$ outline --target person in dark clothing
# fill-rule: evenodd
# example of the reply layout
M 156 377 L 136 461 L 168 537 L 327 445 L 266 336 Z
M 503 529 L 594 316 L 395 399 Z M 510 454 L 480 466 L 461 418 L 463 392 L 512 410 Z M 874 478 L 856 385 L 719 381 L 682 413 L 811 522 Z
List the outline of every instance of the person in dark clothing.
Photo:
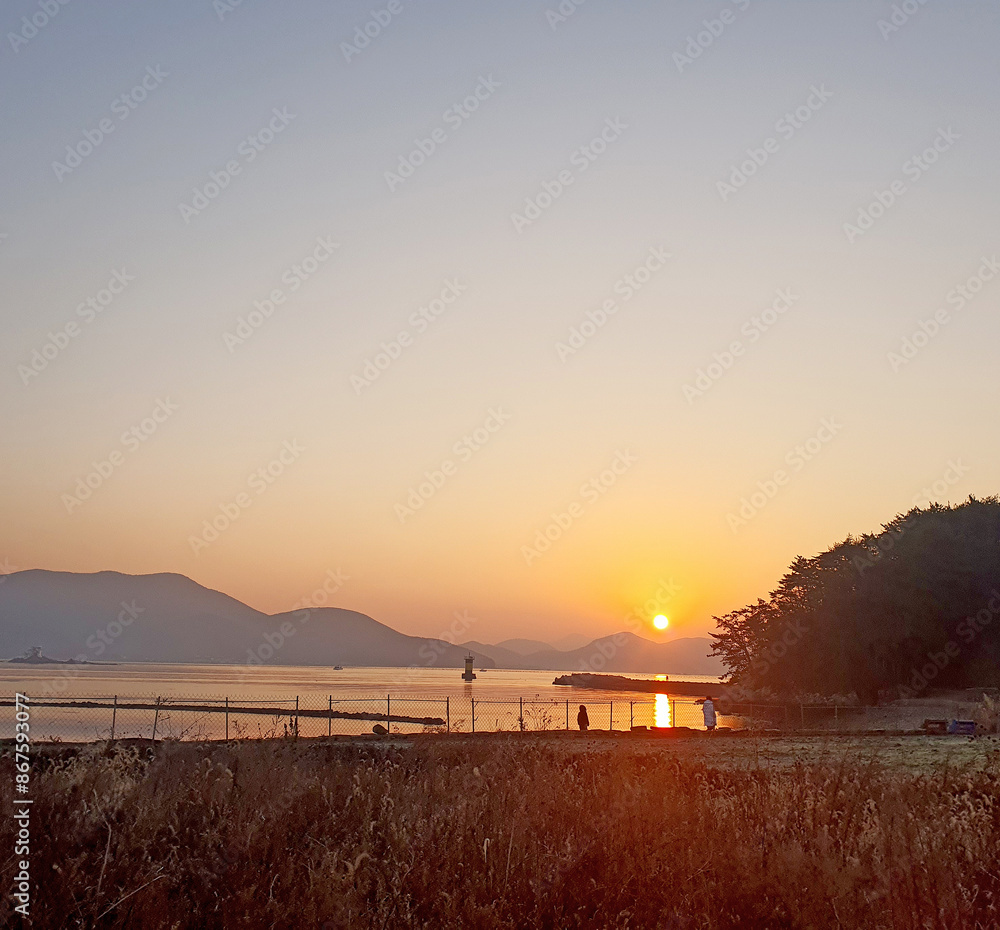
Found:
M 587 731 L 589 726 L 589 718 L 585 705 L 579 705 L 579 710 L 577 718 L 579 729 L 582 731 Z

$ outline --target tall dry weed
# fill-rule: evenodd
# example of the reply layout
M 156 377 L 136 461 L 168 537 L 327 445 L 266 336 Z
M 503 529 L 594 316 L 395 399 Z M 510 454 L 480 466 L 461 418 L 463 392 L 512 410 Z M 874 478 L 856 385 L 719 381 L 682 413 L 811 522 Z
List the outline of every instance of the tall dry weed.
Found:
M 515 737 L 478 742 L 446 740 L 406 749 L 350 748 L 286 741 L 224 745 L 162 745 L 155 750 L 88 751 L 40 766 L 35 776 L 33 873 L 36 879 L 33 928 L 205 928 L 498 928 L 852 928 L 905 930 L 1000 927 L 998 862 L 1000 829 L 996 763 L 977 773 L 902 774 L 859 759 L 786 769 L 721 770 L 671 754 L 645 753 L 626 746 L 590 754 L 532 744 Z M 10 883 L 13 862 L 3 860 L 3 881 Z M 10 849 L 6 822 L 0 832 L 0 848 Z M 10 779 L 2 779 L 0 791 L 9 804 Z

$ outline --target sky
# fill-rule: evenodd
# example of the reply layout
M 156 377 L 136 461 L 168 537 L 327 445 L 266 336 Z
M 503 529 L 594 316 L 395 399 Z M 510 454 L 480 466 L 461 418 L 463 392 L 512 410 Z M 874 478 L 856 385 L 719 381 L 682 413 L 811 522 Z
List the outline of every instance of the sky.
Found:
M 914 505 L 1000 490 L 1000 435 L 994 430 L 998 381 L 1000 8 L 991 2 L 917 2 L 507 0 L 496 2 L 191 0 L 170 4 L 16 2 L 0 11 L 0 379 L 0 562 L 5 570 L 178 572 L 272 613 L 309 601 L 357 609 L 409 634 L 446 635 L 461 614 L 467 639 L 594 637 L 627 628 L 658 641 L 707 633 L 715 616 L 768 593 L 791 560 L 879 526 Z M 655 613 L 671 618 L 663 634 L 650 626 Z

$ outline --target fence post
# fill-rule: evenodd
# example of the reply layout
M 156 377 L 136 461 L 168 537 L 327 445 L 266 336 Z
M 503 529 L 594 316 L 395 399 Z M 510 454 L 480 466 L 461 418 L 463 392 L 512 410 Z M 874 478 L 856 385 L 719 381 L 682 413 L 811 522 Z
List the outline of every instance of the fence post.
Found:
M 387 707 L 386 728 L 391 734 L 391 694 L 387 694 Z
M 299 709 L 299 696 L 296 694 L 295 705 L 294 730 L 294 735 L 297 739 L 299 732 L 299 719 L 298 715 Z
M 116 720 L 117 704 L 117 695 L 114 696 L 113 713 L 111 729 L 111 741 L 114 741 L 115 737 Z
M 472 709 L 471 712 L 471 731 L 474 735 L 475 731 L 475 702 L 474 698 L 471 698 Z
M 613 720 L 613 700 L 609 702 L 609 731 L 614 731 Z
M 519 729 L 523 732 L 525 729 L 525 725 L 523 711 L 523 696 L 519 698 Z
M 228 743 L 229 740 L 229 708 L 228 695 L 225 700 L 225 738 Z
M 566 705 L 566 728 L 567 732 L 570 728 L 569 723 L 569 702 L 567 698 Z
M 152 735 L 152 741 L 155 742 L 158 719 L 159 707 L 160 701 L 160 697 L 158 696 L 156 697 L 155 706 L 154 721 Z
M 634 724 L 634 702 L 630 700 L 630 732 Z
M 446 732 L 450 733 L 450 696 L 446 696 Z
M 328 737 L 332 736 L 332 695 L 329 695 L 328 708 Z
M 675 727 L 677 726 L 676 711 L 676 699 L 671 699 L 669 704 L 670 708 L 670 724 L 671 728 Z

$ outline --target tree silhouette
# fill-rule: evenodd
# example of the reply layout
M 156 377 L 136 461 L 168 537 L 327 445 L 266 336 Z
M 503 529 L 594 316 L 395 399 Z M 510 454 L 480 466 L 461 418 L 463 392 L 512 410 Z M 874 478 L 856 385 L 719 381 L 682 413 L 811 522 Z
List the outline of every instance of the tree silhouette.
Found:
M 1000 684 L 1000 499 L 994 496 L 982 500 L 971 497 L 961 505 L 915 508 L 884 525 L 880 533 L 848 538 L 812 558 L 797 557 L 767 599 L 715 618 L 718 628 L 712 648 L 729 669 L 729 680 L 753 687 L 767 687 L 780 692 L 855 693 L 873 703 L 882 689 L 894 689 L 899 693 L 917 693 L 930 686 L 967 687 Z

